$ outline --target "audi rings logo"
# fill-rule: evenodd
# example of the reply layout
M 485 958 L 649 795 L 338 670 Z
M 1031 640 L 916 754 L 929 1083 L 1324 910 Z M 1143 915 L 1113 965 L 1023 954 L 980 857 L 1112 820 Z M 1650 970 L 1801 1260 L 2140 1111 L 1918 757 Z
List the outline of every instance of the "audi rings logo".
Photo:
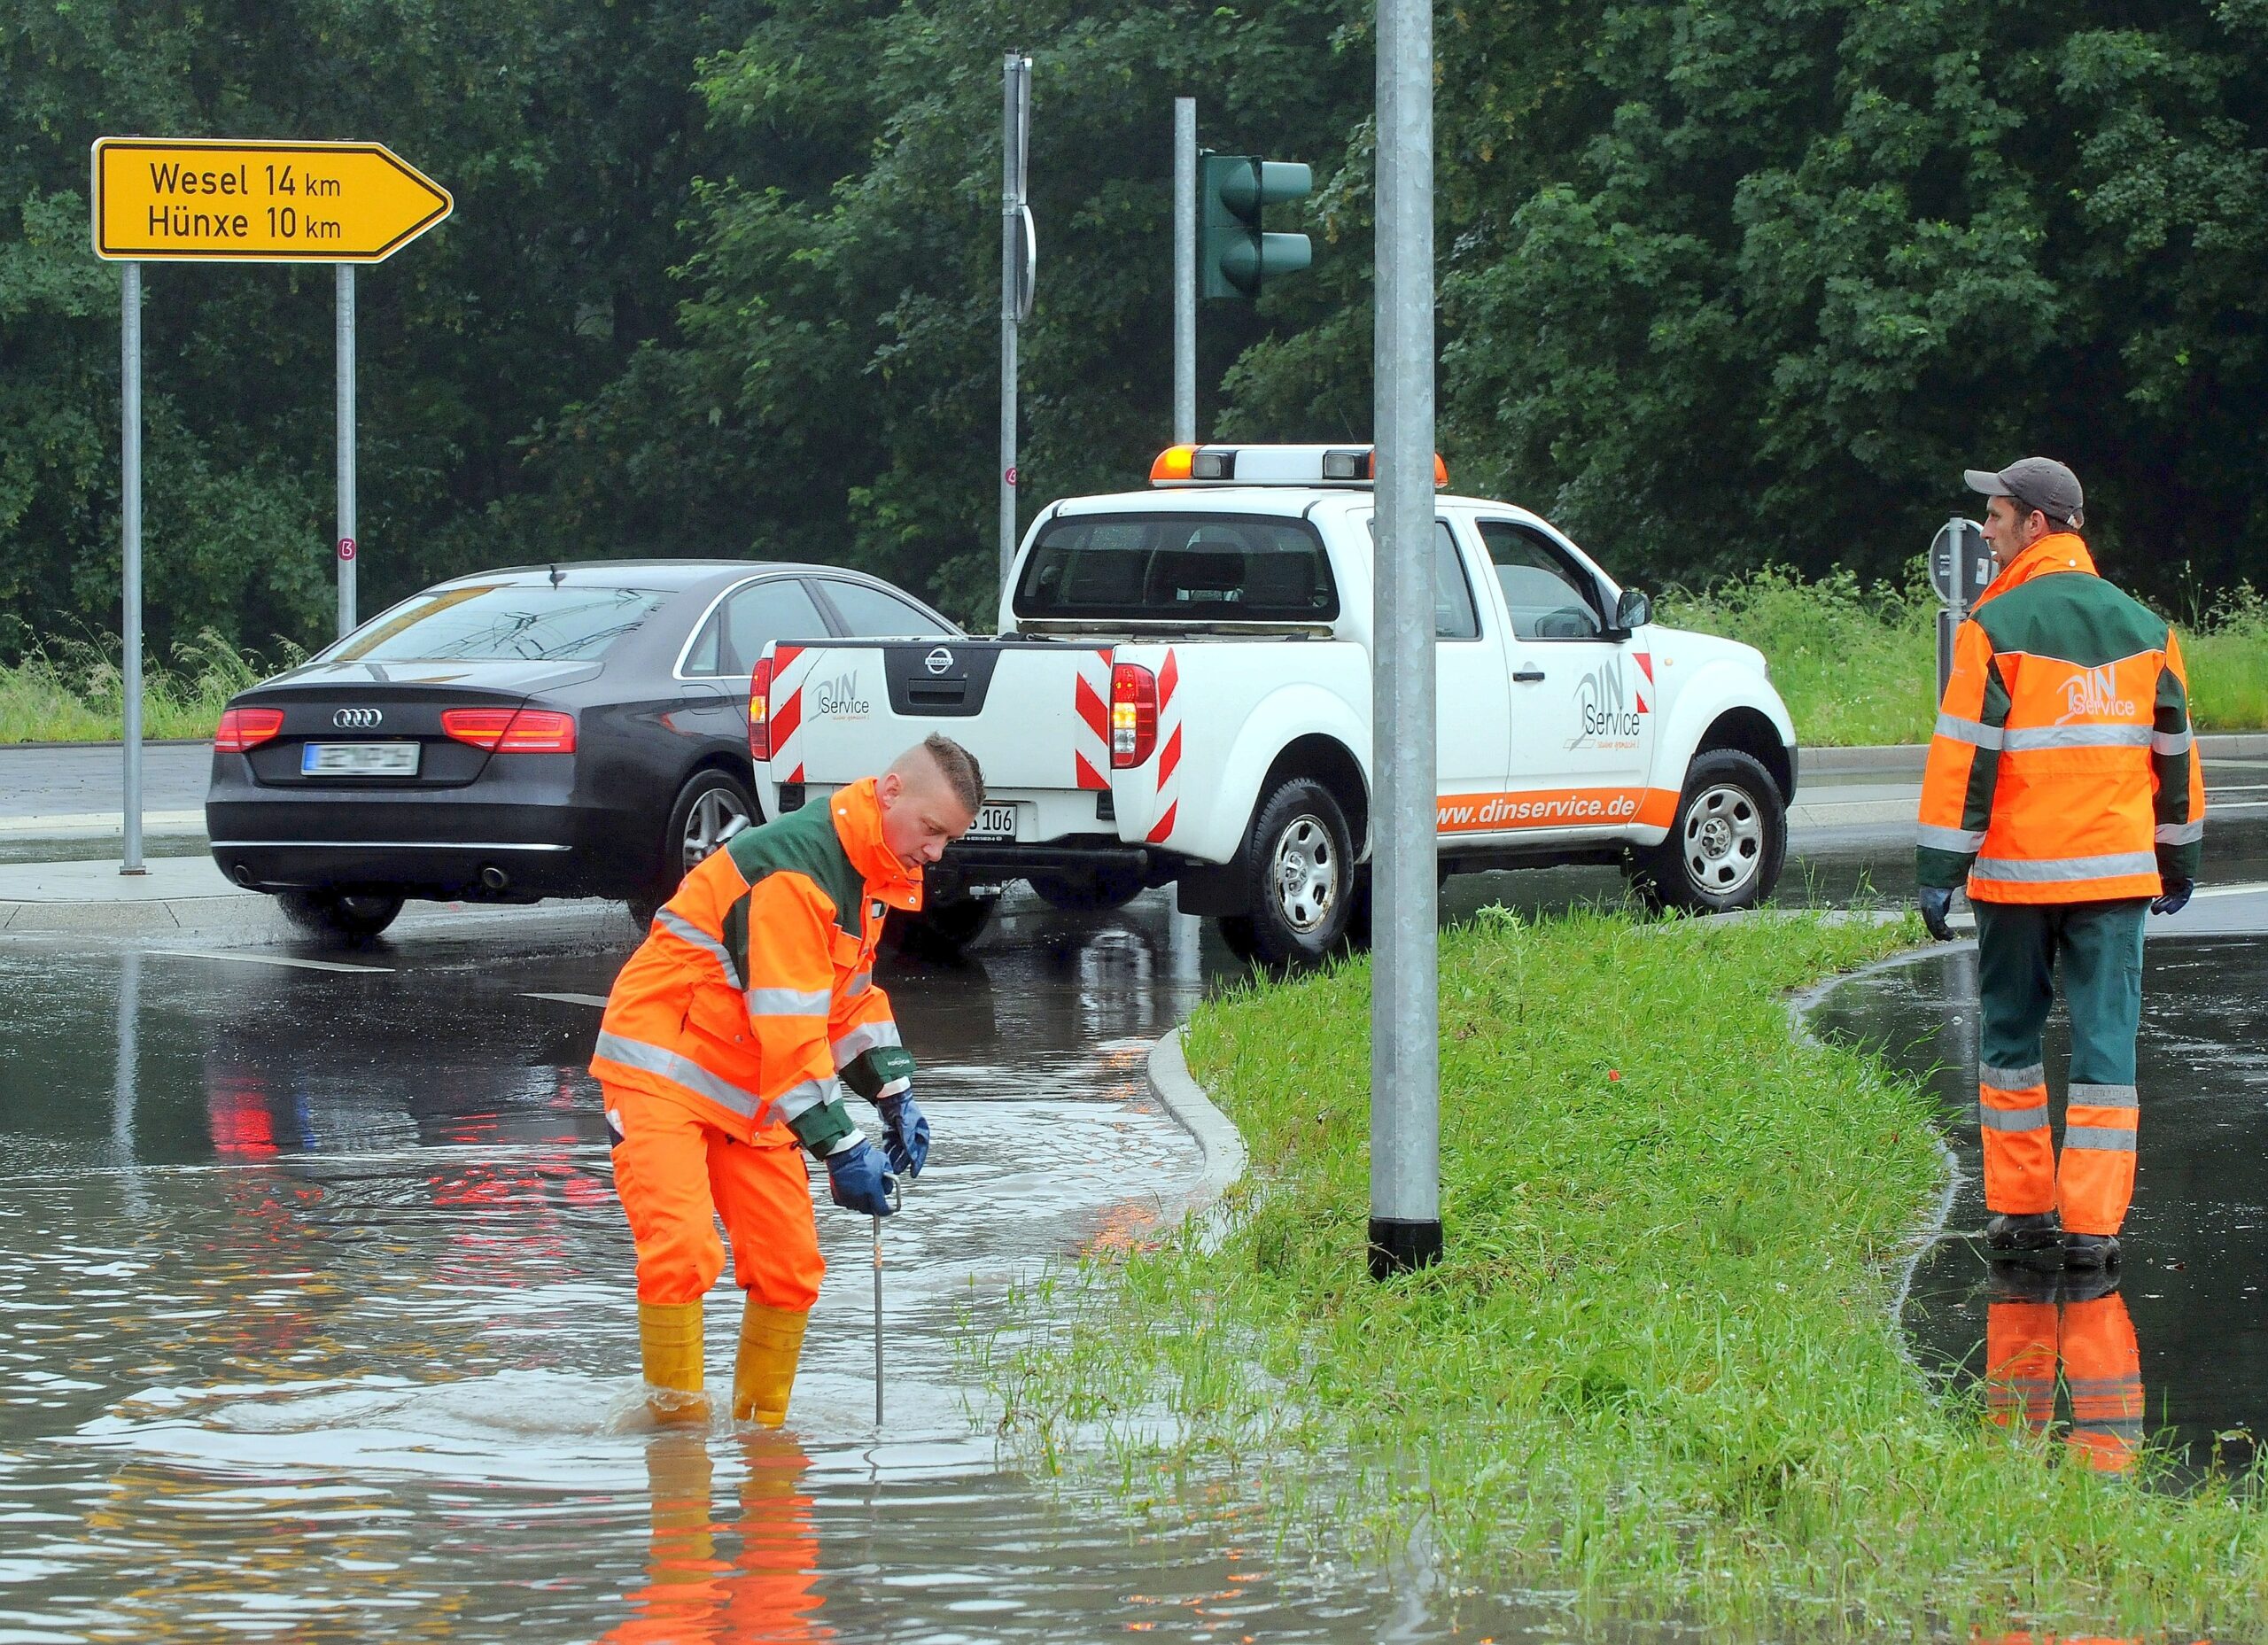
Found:
M 950 670 L 953 663 L 952 654 L 946 648 L 941 647 L 935 649 L 925 657 L 924 664 L 928 671 L 934 676 L 942 676 Z
M 332 724 L 338 729 L 376 729 L 383 723 L 383 711 L 376 708 L 347 708 L 336 710 L 332 717 Z

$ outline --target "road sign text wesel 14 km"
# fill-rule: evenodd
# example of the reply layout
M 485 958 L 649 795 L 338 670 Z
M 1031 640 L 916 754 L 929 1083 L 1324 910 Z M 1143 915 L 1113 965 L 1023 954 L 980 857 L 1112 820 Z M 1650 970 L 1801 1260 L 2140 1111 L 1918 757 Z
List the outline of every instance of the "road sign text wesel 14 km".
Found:
M 99 258 L 124 260 L 229 260 L 287 262 L 377 262 L 442 220 L 454 209 L 450 194 L 379 144 L 105 137 L 93 145 L 94 245 Z

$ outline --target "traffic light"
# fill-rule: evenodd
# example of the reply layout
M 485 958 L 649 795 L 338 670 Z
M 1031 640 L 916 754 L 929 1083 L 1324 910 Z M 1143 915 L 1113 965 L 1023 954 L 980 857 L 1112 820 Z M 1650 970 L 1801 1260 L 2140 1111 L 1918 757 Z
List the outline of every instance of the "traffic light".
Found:
M 1311 261 L 1311 243 L 1304 234 L 1264 233 L 1261 227 L 1262 209 L 1267 204 L 1305 198 L 1312 189 L 1311 168 L 1301 163 L 1267 161 L 1255 157 L 1206 153 L 1200 156 L 1199 262 L 1200 296 L 1256 300 L 1264 279 L 1308 268 Z

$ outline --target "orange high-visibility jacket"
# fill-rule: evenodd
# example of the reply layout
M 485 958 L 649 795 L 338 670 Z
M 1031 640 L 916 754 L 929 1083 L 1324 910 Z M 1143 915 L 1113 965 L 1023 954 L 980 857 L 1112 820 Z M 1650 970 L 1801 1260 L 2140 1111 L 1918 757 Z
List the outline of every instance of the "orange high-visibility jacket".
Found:
M 903 1047 L 886 993 L 872 982 L 874 954 L 888 909 L 918 910 L 923 885 L 886 847 L 874 780 L 870 778 L 766 825 L 744 831 L 693 870 L 655 918 L 649 935 L 616 979 L 590 1069 L 602 1081 L 681 1102 L 743 1142 L 784 1124 L 815 1155 L 853 1145 L 860 1136 L 841 1102 L 843 1085 L 874 1101 L 907 1090 L 913 1062 Z
M 2200 857 L 2205 793 L 2187 713 L 2186 675 L 2171 627 L 2098 576 L 2084 542 L 2072 533 L 2045 537 L 2000 571 L 1958 630 L 1953 663 L 1928 755 L 1920 811 L 1918 874 L 1922 886 L 1966 888 L 1972 900 L 2040 904 L 2157 896 L 2164 880 L 2194 880 Z

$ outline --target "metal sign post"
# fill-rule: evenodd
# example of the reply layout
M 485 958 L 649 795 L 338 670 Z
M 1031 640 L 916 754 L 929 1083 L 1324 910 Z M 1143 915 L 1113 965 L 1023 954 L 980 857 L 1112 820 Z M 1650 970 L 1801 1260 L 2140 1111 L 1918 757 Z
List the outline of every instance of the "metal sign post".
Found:
M 378 263 L 447 217 L 454 207 L 449 193 L 380 144 L 248 139 L 159 139 L 106 136 L 92 150 L 92 240 L 97 258 L 123 262 L 121 504 L 123 549 L 123 873 L 145 873 L 142 858 L 142 700 L 140 263 L 146 260 L 332 263 L 337 267 L 338 632 L 355 626 L 356 497 L 354 430 L 355 263 Z
M 1442 1252 L 1439 1169 L 1435 667 L 1432 578 L 1435 506 L 1433 60 L 1431 0 L 1379 0 L 1375 339 L 1376 533 L 1372 752 L 1377 789 L 1372 875 L 1374 910 L 1369 1269 L 1375 1279 L 1433 1263 Z
M 121 322 L 122 736 L 124 744 L 121 874 L 142 875 L 147 872 L 143 855 L 142 754 L 143 726 L 142 496 L 141 267 L 129 260 L 123 267 Z
M 1173 172 L 1173 381 L 1172 444 L 1192 444 L 1196 440 L 1197 206 L 1197 116 L 1194 98 L 1178 97 L 1174 100 Z
M 1929 551 L 1928 566 L 1932 586 L 1944 603 L 1937 617 L 1937 701 L 1942 702 L 1952 671 L 1955 638 L 1970 606 L 1992 581 L 1995 567 L 1980 524 L 1955 515 L 1937 532 Z
M 1017 509 L 1018 328 L 1030 314 L 1036 272 L 1036 234 L 1026 198 L 1031 58 L 1012 50 L 1004 58 L 999 527 L 1000 579 L 1004 595 L 1017 546 Z

